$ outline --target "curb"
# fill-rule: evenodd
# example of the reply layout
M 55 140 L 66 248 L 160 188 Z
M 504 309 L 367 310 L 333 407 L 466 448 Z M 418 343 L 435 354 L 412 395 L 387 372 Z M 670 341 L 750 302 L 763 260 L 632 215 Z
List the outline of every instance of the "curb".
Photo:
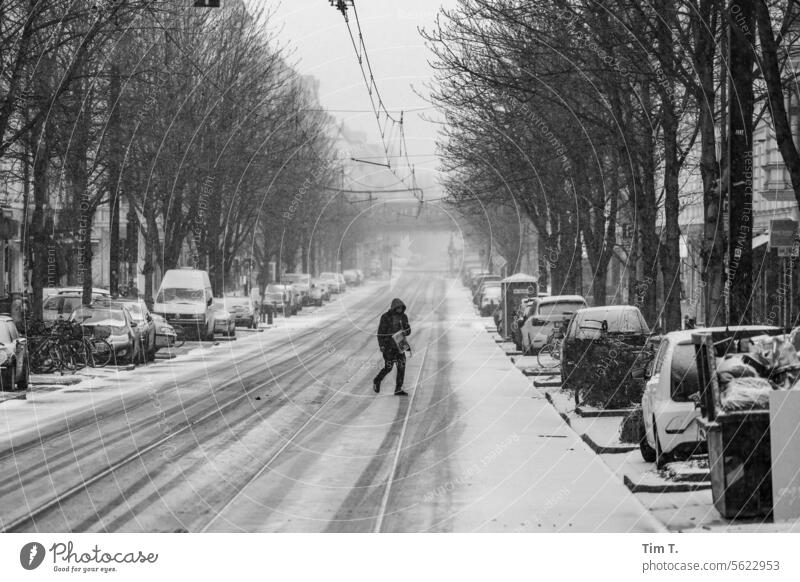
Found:
M 63 376 L 41 377 L 45 375 L 31 375 L 30 383 L 32 386 L 43 385 L 49 385 L 70 386 L 81 382 L 85 378 L 76 376 Z
M 653 493 L 690 492 L 711 489 L 711 482 L 688 482 L 674 483 L 652 484 L 642 484 L 634 482 L 628 475 L 623 475 L 623 481 L 626 487 L 633 493 Z
M 522 373 L 526 376 L 560 376 L 560 372 L 554 372 L 541 369 L 521 368 Z
M 626 409 L 613 409 L 605 410 L 589 409 L 585 410 L 581 407 L 577 407 L 575 410 L 578 415 L 585 418 L 617 417 L 625 417 L 632 412 L 633 412 L 634 408 Z
M 609 446 L 597 444 L 586 432 L 579 435 L 583 441 L 597 454 L 616 454 L 627 453 L 638 449 L 638 445 L 615 445 Z
M 12 392 L 0 391 L 0 404 L 7 401 L 16 400 L 27 400 L 27 389 L 22 391 L 16 391 Z
M 543 388 L 552 387 L 560 387 L 562 382 L 553 380 L 547 381 L 541 381 L 534 379 L 533 383 L 535 387 Z
M 564 413 L 557 407 L 553 401 L 551 394 L 549 392 L 545 392 L 545 398 L 553 407 L 566 424 L 571 427 L 571 421 L 568 415 Z M 578 435 L 581 436 L 583 435 Z

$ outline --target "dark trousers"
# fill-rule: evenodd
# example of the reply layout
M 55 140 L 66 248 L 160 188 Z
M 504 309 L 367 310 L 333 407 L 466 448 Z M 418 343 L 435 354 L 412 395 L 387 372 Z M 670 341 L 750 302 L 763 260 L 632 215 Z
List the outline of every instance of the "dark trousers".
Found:
M 401 353 L 395 353 L 393 354 L 384 354 L 384 366 L 374 379 L 374 382 L 380 384 L 383 380 L 390 372 L 396 363 L 397 366 L 395 390 L 398 391 L 402 388 L 404 380 L 406 361 L 405 355 Z

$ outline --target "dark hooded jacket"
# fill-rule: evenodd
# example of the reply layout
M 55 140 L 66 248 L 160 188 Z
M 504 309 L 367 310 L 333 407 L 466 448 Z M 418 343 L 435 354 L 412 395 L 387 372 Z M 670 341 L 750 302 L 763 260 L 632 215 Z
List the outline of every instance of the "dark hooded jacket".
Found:
M 403 329 L 407 337 L 411 332 L 407 317 L 405 313 L 406 307 L 402 300 L 396 298 L 392 300 L 390 309 L 381 316 L 377 333 L 377 337 L 380 350 L 386 355 L 394 355 L 399 354 L 399 350 L 393 338 L 393 334 Z M 396 313 L 399 306 L 401 313 Z

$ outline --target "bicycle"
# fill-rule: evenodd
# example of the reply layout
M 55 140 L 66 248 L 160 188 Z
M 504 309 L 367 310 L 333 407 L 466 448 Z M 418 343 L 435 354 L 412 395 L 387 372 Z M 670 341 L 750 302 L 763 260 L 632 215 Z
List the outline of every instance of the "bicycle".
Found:
M 563 334 L 561 334 L 559 328 L 554 328 L 553 332 L 548 336 L 545 344 L 540 349 L 537 354 L 537 361 L 540 367 L 545 368 L 556 368 L 560 366 L 561 346 L 563 339 Z

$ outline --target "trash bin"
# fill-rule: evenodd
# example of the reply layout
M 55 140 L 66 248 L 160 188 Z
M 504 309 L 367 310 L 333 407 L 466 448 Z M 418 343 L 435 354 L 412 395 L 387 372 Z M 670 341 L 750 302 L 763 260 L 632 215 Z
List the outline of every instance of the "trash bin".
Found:
M 719 413 L 714 421 L 699 420 L 707 438 L 713 503 L 720 514 L 727 519 L 761 517 L 768 517 L 772 511 L 772 499 L 770 427 L 769 411 L 754 411 Z
M 720 389 L 716 371 L 716 352 L 712 335 L 708 331 L 691 334 L 695 347 L 699 383 L 701 387 L 701 410 L 703 417 L 699 419 L 701 434 L 705 434 L 708 448 L 713 504 L 721 515 L 728 519 L 770 516 L 772 511 L 772 498 L 770 420 L 769 410 L 726 411 L 721 408 Z

